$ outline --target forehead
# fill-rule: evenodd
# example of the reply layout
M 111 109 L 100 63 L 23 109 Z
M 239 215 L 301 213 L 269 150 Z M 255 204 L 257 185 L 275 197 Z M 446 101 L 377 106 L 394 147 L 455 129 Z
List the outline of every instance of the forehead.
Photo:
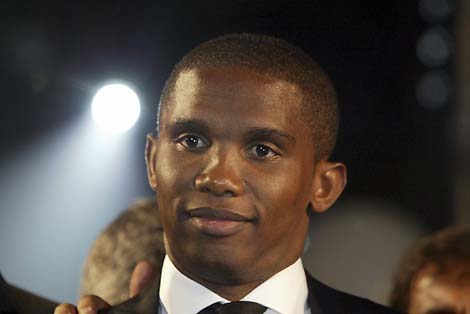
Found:
M 272 78 L 249 69 L 237 67 L 224 67 L 220 68 L 201 68 L 185 70 L 179 74 L 175 82 L 174 87 L 169 99 L 169 103 L 165 105 L 164 121 L 175 117 L 184 118 L 190 118 L 195 115 L 203 115 L 207 113 L 221 117 L 229 116 L 240 123 L 248 122 L 282 124 L 292 123 L 292 119 L 298 123 L 302 122 L 302 114 L 301 105 L 303 98 L 302 91 L 297 85 L 278 79 Z

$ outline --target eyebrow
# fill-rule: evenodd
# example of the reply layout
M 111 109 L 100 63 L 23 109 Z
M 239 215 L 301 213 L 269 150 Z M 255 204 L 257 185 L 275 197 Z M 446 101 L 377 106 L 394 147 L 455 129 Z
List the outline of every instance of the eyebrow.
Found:
M 288 133 L 284 131 L 276 129 L 268 128 L 262 128 L 254 127 L 256 128 L 251 128 L 247 133 L 247 137 L 251 138 L 262 137 L 273 137 L 271 136 L 279 137 L 283 138 L 287 140 L 292 144 L 296 144 L 296 139 Z
M 172 122 L 171 122 L 164 127 L 168 128 L 170 132 L 171 136 L 177 136 L 178 134 L 190 131 L 203 133 L 208 131 L 209 129 L 207 125 L 204 121 L 195 119 L 178 119 Z

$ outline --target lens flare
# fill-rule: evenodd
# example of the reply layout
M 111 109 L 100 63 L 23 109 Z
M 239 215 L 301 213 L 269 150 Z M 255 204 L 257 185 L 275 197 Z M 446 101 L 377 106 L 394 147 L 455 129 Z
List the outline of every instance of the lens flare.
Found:
M 121 133 L 130 129 L 136 122 L 140 114 L 140 103 L 137 94 L 127 86 L 122 84 L 111 84 L 103 87 L 97 92 L 92 101 L 92 113 L 94 120 L 99 127 L 104 130 L 111 133 Z

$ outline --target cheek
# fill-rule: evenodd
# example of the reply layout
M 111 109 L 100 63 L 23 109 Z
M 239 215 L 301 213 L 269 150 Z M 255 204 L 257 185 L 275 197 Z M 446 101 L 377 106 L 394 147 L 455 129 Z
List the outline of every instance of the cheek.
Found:
M 282 170 L 272 171 L 264 176 L 257 176 L 257 182 L 253 188 L 255 196 L 260 203 L 263 212 L 260 213 L 261 217 L 265 219 L 270 227 L 290 230 L 303 226 L 308 218 L 306 212 L 307 207 L 310 200 L 310 189 L 308 184 L 302 175 L 301 169 L 297 167 L 287 167 Z
M 176 227 L 178 202 L 180 201 L 181 197 L 193 184 L 192 175 L 190 166 L 180 166 L 186 162 L 180 158 L 175 158 L 175 153 L 168 149 L 160 149 L 157 157 L 156 170 L 156 176 L 157 186 L 156 190 L 158 207 L 160 212 L 161 221 L 165 230 L 174 230 Z
M 307 179 L 301 168 L 294 164 L 294 165 L 287 164 L 285 166 L 267 171 L 262 175 L 256 176 L 255 180 L 257 180 L 255 189 L 256 189 L 260 199 L 265 201 L 276 207 L 280 205 L 283 207 L 294 208 L 308 204 L 308 196 L 310 189 Z
M 197 170 L 191 158 L 189 158 L 186 154 L 185 159 L 182 153 L 167 147 L 160 150 L 157 159 L 156 169 L 157 183 L 157 191 L 165 192 L 165 194 L 170 195 L 181 192 L 181 189 L 191 187 Z
M 293 171 L 289 176 L 285 175 L 275 179 L 271 177 L 263 182 L 263 189 L 258 198 L 261 204 L 260 214 L 259 235 L 263 242 L 263 247 L 270 251 L 274 246 L 279 249 L 273 250 L 279 254 L 301 254 L 308 227 L 308 221 L 307 208 L 309 200 L 307 196 L 305 185 L 298 181 L 299 176 Z

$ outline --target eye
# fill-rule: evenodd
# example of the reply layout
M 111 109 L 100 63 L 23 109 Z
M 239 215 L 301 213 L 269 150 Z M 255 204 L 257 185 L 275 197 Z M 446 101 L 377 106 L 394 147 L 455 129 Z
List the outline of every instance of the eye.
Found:
M 269 146 L 261 144 L 256 144 L 249 149 L 249 153 L 257 158 L 261 159 L 265 159 L 274 158 L 278 156 L 279 156 L 279 154 L 271 148 Z
M 189 134 L 187 135 L 181 136 L 181 137 L 177 139 L 177 143 L 187 149 L 194 150 L 199 150 L 204 148 L 208 146 L 208 145 L 204 139 L 203 139 L 199 136 L 193 134 Z

